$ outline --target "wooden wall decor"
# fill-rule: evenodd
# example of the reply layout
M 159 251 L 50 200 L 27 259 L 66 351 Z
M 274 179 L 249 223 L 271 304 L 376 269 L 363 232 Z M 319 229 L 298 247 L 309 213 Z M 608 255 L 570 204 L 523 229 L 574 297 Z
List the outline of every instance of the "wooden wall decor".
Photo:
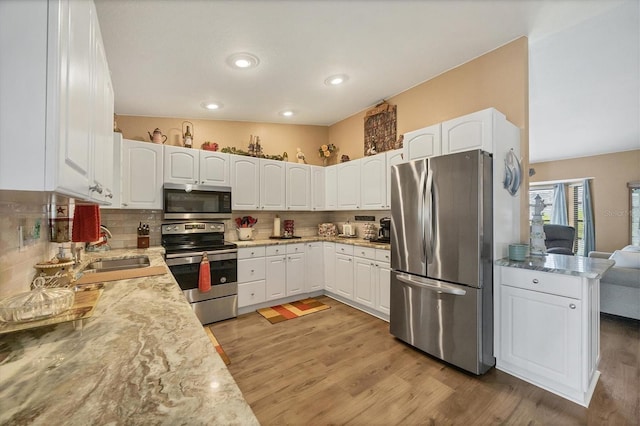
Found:
M 367 156 L 395 149 L 402 148 L 402 139 L 398 140 L 396 136 L 397 112 L 397 106 L 388 104 L 385 100 L 374 108 L 365 113 L 364 134 L 364 155 Z

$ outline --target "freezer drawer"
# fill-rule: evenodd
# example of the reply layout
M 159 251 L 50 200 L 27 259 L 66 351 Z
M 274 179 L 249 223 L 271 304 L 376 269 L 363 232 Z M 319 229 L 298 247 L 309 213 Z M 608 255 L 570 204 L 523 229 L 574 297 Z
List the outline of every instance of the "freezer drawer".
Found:
M 475 374 L 482 374 L 495 365 L 495 359 L 492 354 L 493 336 L 490 304 L 491 294 L 490 288 L 481 289 L 451 284 L 394 271 L 391 276 L 390 331 L 394 336 L 427 353 Z

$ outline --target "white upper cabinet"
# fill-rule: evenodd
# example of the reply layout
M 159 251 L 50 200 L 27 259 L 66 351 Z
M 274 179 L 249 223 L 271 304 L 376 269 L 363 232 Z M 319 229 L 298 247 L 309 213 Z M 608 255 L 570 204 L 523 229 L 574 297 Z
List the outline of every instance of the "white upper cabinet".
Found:
M 337 210 L 337 166 L 330 166 L 325 168 L 324 172 L 325 174 L 325 210 Z
M 386 209 L 391 209 L 391 166 L 405 162 L 405 153 L 403 149 L 396 149 L 398 150 L 387 151 L 386 154 Z
M 453 119 L 442 123 L 442 154 L 447 154 L 478 149 L 493 153 L 493 139 L 494 117 L 501 115 L 504 120 L 504 116 L 493 108 L 489 108 L 477 112 Z
M 252 157 L 231 155 L 231 174 L 232 196 L 232 210 L 258 210 L 260 202 L 260 172 L 259 159 Z
M 382 153 L 373 156 L 365 157 L 360 160 L 360 198 L 361 208 L 369 210 L 381 209 L 385 209 L 387 205 L 386 186 L 386 154 Z
M 260 209 L 267 210 L 285 210 L 285 205 L 286 168 L 284 162 L 275 160 L 260 159 L 260 199 L 259 201 Z
M 114 184 L 114 146 L 113 131 L 114 93 L 110 78 L 109 70 L 105 52 L 101 39 L 99 26 L 96 21 L 94 28 L 96 35 L 93 39 L 95 46 L 95 76 L 93 82 L 93 95 L 95 100 L 93 104 L 93 116 L 94 130 L 92 134 L 94 138 L 93 143 L 93 152 L 90 195 L 92 199 L 102 204 L 111 205 L 116 191 Z M 94 14 L 94 19 L 98 19 Z
M 35 2 L 12 2 L 0 1 L 0 26 L 3 35 L 0 39 L 0 120 L 0 140 L 4 141 L 0 149 L 0 189 L 17 190 L 54 191 L 83 200 L 104 202 L 108 193 L 103 186 L 96 187 L 94 180 L 109 183 L 109 166 L 94 172 L 95 155 L 108 154 L 109 147 L 101 144 L 112 137 L 112 125 L 106 126 L 107 119 L 112 124 L 112 92 L 94 4 L 89 1 L 52 0 Z M 99 143 L 98 152 L 94 152 L 94 143 Z
M 355 210 L 360 208 L 360 193 L 361 189 L 360 184 L 360 160 L 354 160 L 336 165 L 337 173 L 337 210 Z
M 324 210 L 325 206 L 325 171 L 326 167 L 315 166 L 311 166 L 311 194 L 312 204 L 311 209 L 315 211 Z
M 222 153 L 204 150 L 173 146 L 164 146 L 164 182 L 170 183 L 187 184 L 194 184 L 216 186 L 231 186 L 230 177 L 230 159 L 229 154 Z
M 121 207 L 128 209 L 162 209 L 163 205 L 163 145 L 123 139 L 122 144 L 122 192 Z
M 403 147 L 404 151 L 404 157 L 406 161 L 410 161 L 421 158 L 426 158 L 441 155 L 441 124 L 437 124 L 406 133 L 404 135 Z
M 286 172 L 287 176 L 286 189 L 286 206 L 287 210 L 311 210 L 311 166 L 304 164 L 290 163 L 286 163 Z
M 182 184 L 198 184 L 200 175 L 199 168 L 200 164 L 199 151 L 194 149 L 167 145 L 164 148 L 164 182 Z
M 216 186 L 231 186 L 230 173 L 230 155 L 225 153 L 201 150 L 199 155 L 200 163 L 200 184 Z

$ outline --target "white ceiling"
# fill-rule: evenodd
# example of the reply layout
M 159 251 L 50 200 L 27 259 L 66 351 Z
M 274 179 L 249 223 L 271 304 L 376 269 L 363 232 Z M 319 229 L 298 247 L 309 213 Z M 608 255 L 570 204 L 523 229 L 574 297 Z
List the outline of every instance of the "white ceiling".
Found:
M 362 1 L 264 0 L 260 1 L 168 0 L 95 0 L 116 96 L 115 109 L 117 114 L 326 125 L 336 122 L 524 35 L 532 42 L 605 12 L 622 2 L 614 0 L 455 1 Z M 233 70 L 226 63 L 227 56 L 242 51 L 256 54 L 261 61 L 257 69 Z M 323 83 L 329 75 L 346 72 L 350 79 L 343 86 L 329 87 Z M 221 102 L 225 108 L 214 112 L 203 109 L 201 103 L 211 100 Z M 297 111 L 290 119 L 277 114 L 285 109 Z

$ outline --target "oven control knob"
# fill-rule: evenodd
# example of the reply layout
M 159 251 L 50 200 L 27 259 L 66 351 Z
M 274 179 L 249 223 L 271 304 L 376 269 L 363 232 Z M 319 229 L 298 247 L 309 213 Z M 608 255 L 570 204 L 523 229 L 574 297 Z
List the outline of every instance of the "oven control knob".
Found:
M 223 277 L 220 278 L 220 282 L 224 284 L 225 282 L 226 284 L 227 278 L 223 276 Z

